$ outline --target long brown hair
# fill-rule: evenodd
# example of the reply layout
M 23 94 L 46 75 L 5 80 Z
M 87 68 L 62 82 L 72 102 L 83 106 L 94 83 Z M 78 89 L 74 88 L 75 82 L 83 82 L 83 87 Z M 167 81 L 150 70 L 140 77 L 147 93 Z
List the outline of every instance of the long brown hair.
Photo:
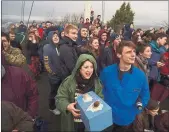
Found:
M 89 39 L 89 41 L 86 46 L 87 46 L 87 49 L 92 52 L 92 53 L 95 57 L 99 56 L 100 52 L 99 47 L 97 50 L 93 49 L 91 45 L 92 45 L 93 41 L 97 39 L 98 41 L 100 40 L 96 37 L 93 37 Z

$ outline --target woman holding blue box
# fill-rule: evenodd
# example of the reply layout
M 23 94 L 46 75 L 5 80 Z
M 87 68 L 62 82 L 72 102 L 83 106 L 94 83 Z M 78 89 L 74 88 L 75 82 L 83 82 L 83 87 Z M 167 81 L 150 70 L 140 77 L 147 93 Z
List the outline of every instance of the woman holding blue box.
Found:
M 76 104 L 76 99 L 78 95 L 84 94 L 90 91 L 93 91 L 102 98 L 103 98 L 102 91 L 102 86 L 96 72 L 97 72 L 97 66 L 96 61 L 93 56 L 85 54 L 82 54 L 78 59 L 75 67 L 71 75 L 66 78 L 59 87 L 57 96 L 55 97 L 56 99 L 56 104 L 58 108 L 61 112 L 61 130 L 64 131 L 84 131 L 85 129 L 85 127 L 81 119 L 80 118 L 80 110 L 79 110 L 75 108 Z

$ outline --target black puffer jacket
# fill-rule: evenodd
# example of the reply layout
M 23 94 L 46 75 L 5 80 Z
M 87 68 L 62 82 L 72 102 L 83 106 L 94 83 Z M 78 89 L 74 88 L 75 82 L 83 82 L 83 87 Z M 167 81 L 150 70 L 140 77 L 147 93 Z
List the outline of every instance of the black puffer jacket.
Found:
M 70 75 L 72 73 L 72 69 L 73 70 L 75 65 L 78 58 L 77 43 L 72 40 L 69 38 L 65 36 L 59 45 L 60 58 L 62 70 L 63 75 L 63 79 Z

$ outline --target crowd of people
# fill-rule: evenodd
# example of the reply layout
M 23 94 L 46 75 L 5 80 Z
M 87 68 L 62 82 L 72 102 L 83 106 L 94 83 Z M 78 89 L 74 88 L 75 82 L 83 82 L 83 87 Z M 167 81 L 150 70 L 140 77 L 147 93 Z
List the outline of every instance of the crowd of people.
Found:
M 85 131 L 85 127 L 80 116 L 80 112 L 76 107 L 76 99 L 79 95 L 84 94 L 90 91 L 94 91 L 99 96 L 112 108 L 112 113 L 113 123 L 110 131 L 117 132 L 141 132 L 151 130 L 155 132 L 168 132 L 169 128 L 169 112 L 165 111 L 160 108 L 160 103 L 166 100 L 169 96 L 169 28 L 166 32 L 163 27 L 157 30 L 154 28 L 144 31 L 141 29 L 134 29 L 133 24 L 125 24 L 120 33 L 115 32 L 100 20 L 101 16 L 99 14 L 95 20 L 93 16 L 85 20 L 82 16 L 78 25 L 67 23 L 63 25 L 56 25 L 49 21 L 38 24 L 34 21 L 28 28 L 21 20 L 20 25 L 11 24 L 9 33 L 1 32 L 1 56 L 2 63 L 1 67 L 2 85 L 2 89 L 1 93 L 2 99 L 2 131 L 11 131 L 15 130 L 22 131 L 33 131 L 36 118 L 38 115 L 38 98 L 39 96 L 36 81 L 40 79 L 40 74 L 44 72 L 48 72 L 48 81 L 50 85 L 49 104 L 49 110 L 55 114 L 61 116 L 61 131 Z

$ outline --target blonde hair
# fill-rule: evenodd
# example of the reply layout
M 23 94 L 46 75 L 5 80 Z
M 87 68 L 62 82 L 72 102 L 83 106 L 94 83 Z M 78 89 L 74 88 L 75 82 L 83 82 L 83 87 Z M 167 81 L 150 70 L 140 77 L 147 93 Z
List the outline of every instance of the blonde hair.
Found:
M 70 24 L 69 25 L 65 27 L 64 32 L 66 34 L 68 34 L 70 30 L 73 30 L 74 29 L 78 31 L 78 30 L 77 26 Z

